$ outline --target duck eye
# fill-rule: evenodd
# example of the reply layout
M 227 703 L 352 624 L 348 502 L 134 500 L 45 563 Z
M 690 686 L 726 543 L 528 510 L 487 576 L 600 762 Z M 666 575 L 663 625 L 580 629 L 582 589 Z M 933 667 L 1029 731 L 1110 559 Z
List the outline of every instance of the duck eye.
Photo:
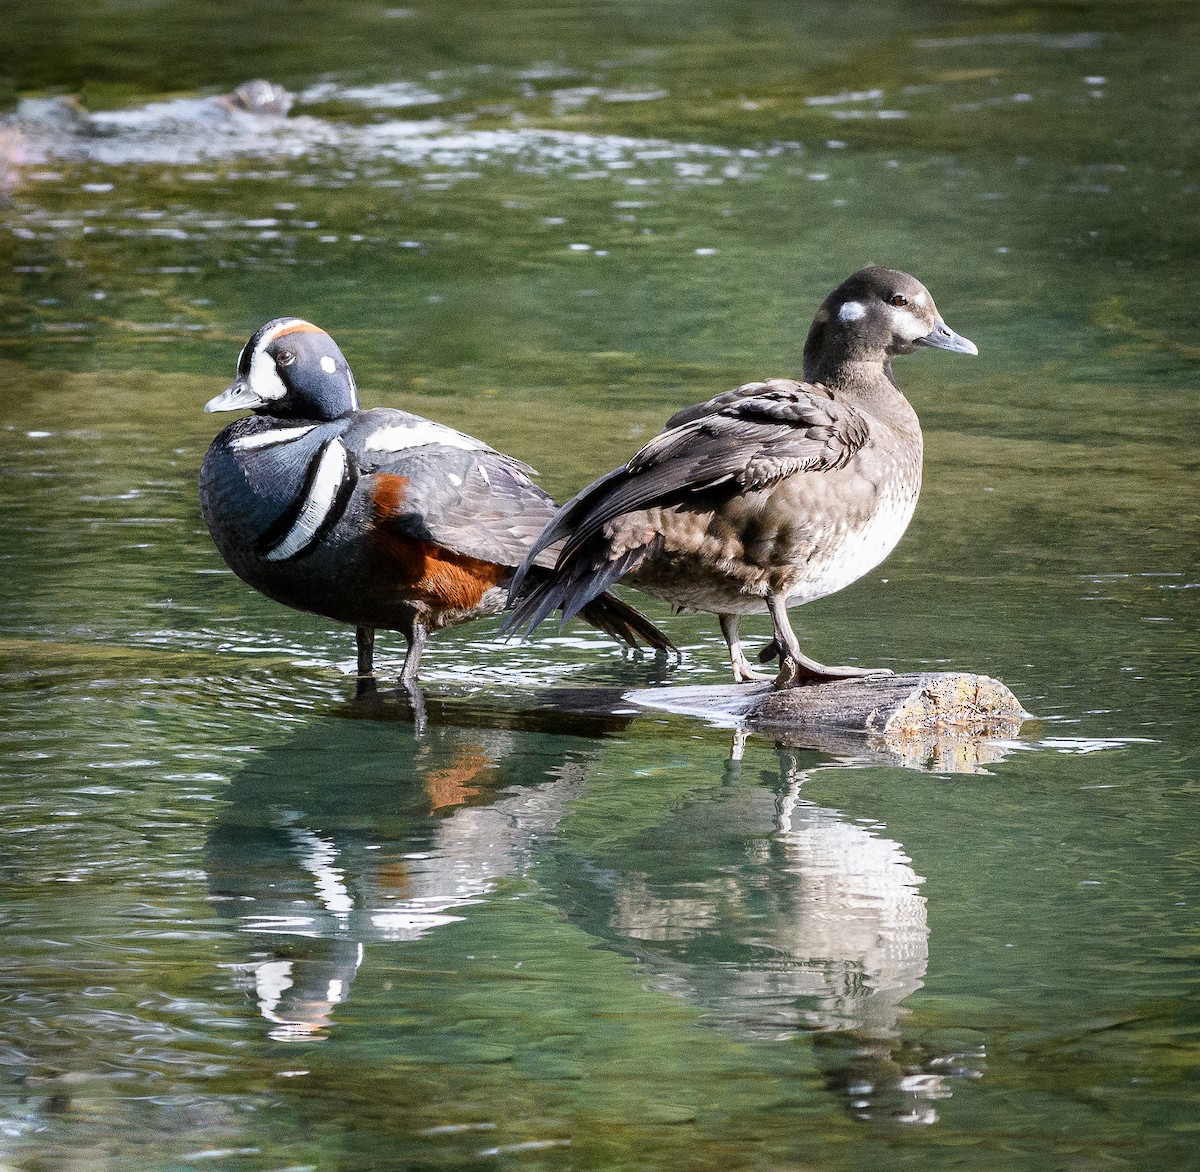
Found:
M 892 295 L 889 301 L 890 305 L 897 307 L 902 307 L 908 305 L 908 298 L 902 294 L 897 293 Z
M 295 360 L 296 355 L 290 351 L 285 350 L 279 352 L 276 356 L 276 362 L 278 366 L 287 366 L 292 364 Z

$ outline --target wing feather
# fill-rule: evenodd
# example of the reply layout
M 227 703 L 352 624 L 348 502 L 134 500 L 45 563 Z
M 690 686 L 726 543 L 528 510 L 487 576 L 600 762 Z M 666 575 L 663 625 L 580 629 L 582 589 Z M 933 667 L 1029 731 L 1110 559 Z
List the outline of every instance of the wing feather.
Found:
M 823 472 L 842 467 L 868 441 L 870 428 L 862 413 L 833 399 L 824 389 L 775 379 L 776 385 L 761 393 L 739 395 L 718 408 L 659 434 L 634 456 L 623 469 L 589 487 L 576 501 L 588 507 L 573 509 L 570 533 L 559 562 L 598 534 L 609 521 L 622 514 L 674 502 L 731 481 L 744 491 L 756 491 L 797 472 Z
M 348 436 L 365 489 L 376 506 L 376 524 L 416 540 L 430 541 L 454 553 L 505 566 L 517 567 L 555 512 L 555 501 L 531 479 L 537 473 L 528 465 L 462 433 L 400 410 L 376 409 L 364 413 Z M 392 477 L 388 491 L 381 481 Z
M 520 593 L 524 575 L 531 564 L 544 564 L 544 551 L 558 547 L 557 566 L 562 570 L 579 550 L 603 533 L 606 524 L 622 514 L 686 500 L 694 494 L 731 484 L 744 491 L 756 491 L 797 472 L 824 472 L 844 466 L 869 440 L 869 420 L 854 408 L 838 401 L 825 386 L 774 378 L 761 383 L 749 383 L 680 412 L 623 467 L 602 476 L 561 507 L 530 550 L 512 585 L 514 597 Z

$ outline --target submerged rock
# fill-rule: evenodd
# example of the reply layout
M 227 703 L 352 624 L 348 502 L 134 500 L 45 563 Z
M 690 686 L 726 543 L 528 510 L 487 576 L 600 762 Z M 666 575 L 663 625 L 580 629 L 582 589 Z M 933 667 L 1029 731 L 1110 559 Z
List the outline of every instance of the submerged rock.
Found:
M 215 99 L 216 103 L 232 112 L 261 116 L 287 117 L 296 96 L 279 85 L 262 79 L 254 79 L 243 83 L 230 92 Z
M 226 94 L 154 101 L 118 110 L 89 112 L 73 97 L 26 98 L 0 122 L 0 128 L 22 147 L 10 147 L 9 173 L 28 162 L 58 160 L 114 166 L 191 166 L 208 160 L 256 157 L 284 161 L 336 150 L 347 160 L 387 161 L 409 166 L 431 163 L 444 170 L 470 169 L 500 158 L 521 158 L 524 171 L 578 169 L 589 173 L 618 164 L 664 167 L 686 177 L 694 160 L 736 160 L 740 172 L 751 153 L 710 145 L 520 127 L 509 129 L 470 129 L 471 114 L 442 118 L 391 117 L 388 113 L 400 107 L 433 105 L 444 98 L 410 81 L 348 87 L 326 81 L 295 95 L 275 83 L 254 78 Z M 345 121 L 290 112 L 295 103 L 350 104 L 380 112 L 367 124 L 353 118 Z
M 280 85 L 259 78 L 245 82 L 226 94 L 151 102 L 121 110 L 90 112 L 73 96 L 21 99 L 13 113 L 0 120 L 0 133 L 9 139 L 18 135 L 24 146 L 24 162 L 42 161 L 50 157 L 83 159 L 116 164 L 128 162 L 184 162 L 207 156 L 236 153 L 262 145 L 264 131 L 277 133 L 281 138 L 294 129 L 301 137 L 324 125 L 311 118 L 287 119 L 295 96 Z
M 20 168 L 26 163 L 32 161 L 30 145 L 21 130 L 14 126 L 0 125 L 0 200 L 6 200 L 21 184 Z

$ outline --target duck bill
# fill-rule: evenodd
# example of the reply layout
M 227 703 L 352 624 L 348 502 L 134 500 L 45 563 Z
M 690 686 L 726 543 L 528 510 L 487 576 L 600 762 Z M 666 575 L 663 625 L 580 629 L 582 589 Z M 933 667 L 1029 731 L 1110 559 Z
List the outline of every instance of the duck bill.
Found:
M 968 339 L 958 334 L 943 321 L 939 320 L 929 334 L 916 340 L 916 344 L 920 346 L 926 346 L 969 355 L 978 355 L 978 347 Z
M 206 403 L 203 409 L 205 413 L 209 413 L 253 409 L 263 406 L 266 401 L 253 390 L 244 379 L 238 378 L 227 389 Z

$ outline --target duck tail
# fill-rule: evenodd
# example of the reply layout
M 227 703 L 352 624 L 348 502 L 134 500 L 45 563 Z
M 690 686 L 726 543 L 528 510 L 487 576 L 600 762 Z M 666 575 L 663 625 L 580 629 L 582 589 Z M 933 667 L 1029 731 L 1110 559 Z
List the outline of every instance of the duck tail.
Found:
M 611 593 L 606 591 L 579 610 L 579 616 L 594 627 L 634 648 L 643 643 L 659 652 L 678 653 L 678 649 L 667 636 L 640 612 Z
M 524 638 L 556 610 L 561 610 L 564 622 L 577 614 L 596 627 L 636 646 L 636 641 L 628 637 L 632 632 L 651 646 L 665 650 L 674 650 L 670 641 L 636 610 L 607 592 L 610 586 L 640 563 L 649 548 L 629 550 L 620 557 L 593 567 L 581 566 L 579 558 L 572 558 L 567 566 L 553 569 L 526 564 L 524 576 L 510 596 L 510 612 L 502 628 L 503 633 L 520 631 Z M 616 627 L 605 626 L 606 622 L 616 623 Z

